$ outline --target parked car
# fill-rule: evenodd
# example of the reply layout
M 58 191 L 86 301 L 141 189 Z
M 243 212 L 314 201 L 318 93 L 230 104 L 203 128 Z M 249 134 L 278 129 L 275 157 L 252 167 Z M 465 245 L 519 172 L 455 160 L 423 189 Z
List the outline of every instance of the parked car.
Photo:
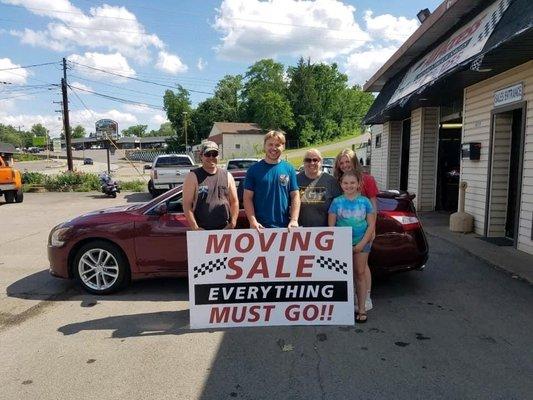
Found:
M 23 202 L 22 180 L 20 171 L 17 170 L 12 167 L 0 156 L 0 196 L 4 195 L 5 201 L 7 203 L 12 203 L 14 202 L 19 203 Z
M 187 155 L 173 154 L 169 154 L 165 155 L 160 155 L 155 158 L 151 166 L 145 166 L 145 169 L 149 169 L 151 177 L 148 183 L 148 190 L 154 198 L 166 191 L 182 184 L 190 170 L 196 167 L 191 157 Z
M 94 163 L 92 158 L 84 158 L 83 163 L 85 165 L 93 165 Z
M 121 206 L 88 213 L 58 225 L 51 230 L 48 240 L 48 256 L 51 274 L 58 278 L 77 279 L 86 291 L 96 294 L 106 294 L 114 292 L 126 286 L 130 280 L 155 277 L 187 277 L 187 256 L 186 233 L 189 229 L 182 208 L 182 189 L 180 185 L 147 203 Z M 428 245 L 412 201 L 413 196 L 405 192 L 383 192 L 378 195 L 378 207 L 377 230 L 369 260 L 373 273 L 380 274 L 421 269 L 425 266 L 428 255 Z M 250 226 L 241 208 L 237 228 L 245 229 Z M 242 189 L 242 184 L 245 174 L 242 170 L 233 173 L 238 187 Z M 238 191 L 242 205 L 242 190 Z
M 236 159 L 231 159 L 227 161 L 226 169 L 229 170 L 246 170 L 252 166 L 254 164 L 259 161 L 260 161 L 260 159 L 254 158 L 234 158 Z

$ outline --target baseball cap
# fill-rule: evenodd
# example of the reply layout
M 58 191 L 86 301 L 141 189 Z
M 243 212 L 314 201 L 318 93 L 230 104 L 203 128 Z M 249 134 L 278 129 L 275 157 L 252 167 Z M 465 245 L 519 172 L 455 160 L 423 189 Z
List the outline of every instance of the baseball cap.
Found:
M 210 141 L 206 141 L 202 143 L 201 148 L 201 152 L 202 154 L 209 151 L 219 151 L 218 145 L 214 142 Z

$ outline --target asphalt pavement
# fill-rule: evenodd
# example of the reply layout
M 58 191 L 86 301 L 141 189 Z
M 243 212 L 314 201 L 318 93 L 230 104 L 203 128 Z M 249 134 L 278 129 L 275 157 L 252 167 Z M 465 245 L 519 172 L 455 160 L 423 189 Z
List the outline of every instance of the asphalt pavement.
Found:
M 275 327 L 193 331 L 189 327 L 187 283 L 185 279 L 163 279 L 135 282 L 125 291 L 113 296 L 93 296 L 84 293 L 73 283 L 51 278 L 47 272 L 45 245 L 47 233 L 55 223 L 88 210 L 144 199 L 145 194 L 131 194 L 115 199 L 104 198 L 97 194 L 68 193 L 64 198 L 57 194 L 29 194 L 22 205 L 0 205 L 0 219 L 4 228 L 0 232 L 0 283 L 3 296 L 0 300 L 0 376 L 1 398 L 32 399 L 76 398 L 155 399 L 529 399 L 533 390 L 533 336 L 533 292 L 530 284 L 498 269 L 476 256 L 434 235 L 429 235 L 430 258 L 424 271 L 395 275 L 376 282 L 373 288 L 374 307 L 365 325 L 324 327 Z

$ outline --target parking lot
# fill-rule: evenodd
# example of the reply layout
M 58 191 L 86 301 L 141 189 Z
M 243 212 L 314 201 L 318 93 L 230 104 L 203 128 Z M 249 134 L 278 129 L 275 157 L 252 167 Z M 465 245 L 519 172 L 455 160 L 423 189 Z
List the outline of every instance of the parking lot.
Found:
M 0 384 L 3 398 L 29 399 L 86 398 L 231 399 L 336 399 L 347 398 L 448 399 L 452 398 L 525 399 L 533 393 L 532 374 L 533 293 L 531 285 L 492 268 L 482 261 L 438 238 L 430 237 L 430 258 L 425 271 L 393 276 L 375 283 L 373 293 L 375 309 L 371 311 L 367 325 L 328 327 L 280 327 L 193 331 L 189 327 L 187 282 L 184 278 L 134 282 L 126 291 L 110 296 L 91 296 L 81 291 L 75 283 L 51 278 L 47 272 L 46 243 L 48 233 L 55 224 L 90 210 L 150 199 L 147 193 L 122 193 L 115 200 L 96 193 L 29 193 L 22 204 L 0 204 Z

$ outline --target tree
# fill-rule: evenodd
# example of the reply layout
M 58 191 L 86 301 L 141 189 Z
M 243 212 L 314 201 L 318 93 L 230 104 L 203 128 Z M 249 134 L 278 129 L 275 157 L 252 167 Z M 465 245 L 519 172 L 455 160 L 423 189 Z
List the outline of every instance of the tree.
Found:
M 189 92 L 180 85 L 177 85 L 177 91 L 166 90 L 163 98 L 164 104 L 164 108 L 167 114 L 167 118 L 170 122 L 176 134 L 175 139 L 167 140 L 169 147 L 178 146 L 173 150 L 179 150 L 181 145 L 183 150 L 185 147 L 185 130 L 187 128 L 188 143 L 195 143 L 197 140 L 195 127 L 192 123 L 192 112 Z M 185 122 L 187 127 L 185 128 Z
M 146 136 L 146 131 L 148 127 L 147 125 L 133 125 L 121 131 L 122 135 L 128 137 L 132 136 L 137 137 L 142 137 Z
M 82 138 L 86 136 L 86 131 L 84 127 L 80 125 L 77 125 L 73 130 L 71 134 L 71 138 Z
M 10 143 L 17 147 L 22 147 L 25 145 L 23 137 L 18 132 L 15 128 L 10 125 L 6 125 L 0 124 L 0 142 Z
M 159 129 L 157 132 L 157 136 L 170 136 L 175 135 L 175 131 L 173 130 L 172 125 L 170 122 L 166 122 L 161 124 Z
M 31 133 L 35 136 L 48 136 L 49 132 L 42 124 L 38 123 L 39 124 L 34 124 L 31 129 Z
M 249 68 L 245 76 L 245 81 L 242 93 L 244 115 L 248 121 L 258 123 L 263 129 L 278 128 L 292 128 L 294 124 L 293 114 L 287 96 L 287 85 L 284 79 L 284 69 L 283 64 L 275 62 L 270 59 L 265 59 L 257 62 Z
M 221 114 L 217 119 L 217 121 L 238 122 L 240 119 L 241 106 L 239 98 L 243 88 L 242 79 L 242 75 L 227 75 L 219 81 L 215 90 L 214 98 L 219 100 L 221 104 L 217 105 L 222 109 L 219 110 Z

